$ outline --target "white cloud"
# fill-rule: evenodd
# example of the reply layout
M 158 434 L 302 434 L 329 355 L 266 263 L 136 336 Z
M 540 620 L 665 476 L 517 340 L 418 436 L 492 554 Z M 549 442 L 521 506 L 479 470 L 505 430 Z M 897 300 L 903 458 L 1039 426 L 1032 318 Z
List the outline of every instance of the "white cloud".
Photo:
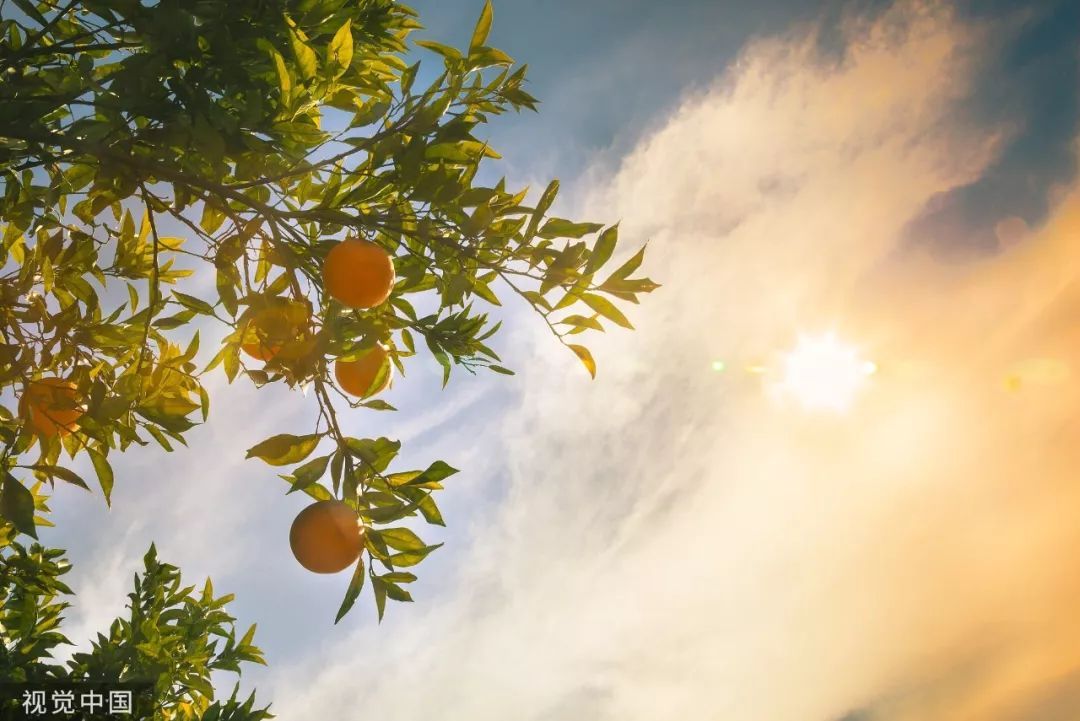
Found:
M 319 672 L 308 658 L 283 668 L 271 691 L 282 715 L 463 719 L 828 719 L 869 704 L 887 718 L 1001 718 L 1080 663 L 1079 624 L 1070 618 L 1079 590 L 1050 559 L 1070 557 L 1080 534 L 1073 485 L 1076 389 L 1059 383 L 1006 392 L 1008 371 L 1033 353 L 1072 368 L 1080 348 L 1065 321 L 1076 297 L 1075 194 L 1063 198 L 1059 217 L 1002 256 L 963 266 L 943 266 L 901 243 L 903 228 L 933 195 L 976 179 L 993 158 L 1004 131 L 961 123 L 955 105 L 966 93 L 981 34 L 934 3 L 906 2 L 873 24 L 850 22 L 846 57 L 838 63 L 816 56 L 812 29 L 751 44 L 737 67 L 711 90 L 686 99 L 663 128 L 641 142 L 613 178 L 592 177 L 591 217 L 621 217 L 627 243 L 650 236 L 649 272 L 665 286 L 633 311 L 637 333 L 613 333 L 595 342 L 601 377 L 591 384 L 552 339 L 540 336 L 521 376 L 525 395 L 507 420 L 500 452 L 510 465 L 509 491 L 490 523 L 478 525 L 457 586 L 321 649 Z M 771 406 L 746 376 L 713 374 L 710 361 L 755 362 L 812 329 L 837 330 L 880 361 L 883 369 L 852 415 L 827 420 Z

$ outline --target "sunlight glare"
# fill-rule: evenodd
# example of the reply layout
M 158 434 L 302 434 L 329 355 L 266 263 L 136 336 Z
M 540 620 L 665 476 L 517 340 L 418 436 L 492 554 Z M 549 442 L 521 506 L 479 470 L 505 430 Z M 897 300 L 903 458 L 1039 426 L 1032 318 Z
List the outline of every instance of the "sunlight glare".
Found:
M 860 357 L 856 349 L 841 342 L 833 333 L 819 336 L 801 336 L 798 344 L 783 360 L 779 390 L 784 394 L 792 397 L 807 410 L 837 412 L 847 410 L 869 375 L 876 373 L 877 365 Z

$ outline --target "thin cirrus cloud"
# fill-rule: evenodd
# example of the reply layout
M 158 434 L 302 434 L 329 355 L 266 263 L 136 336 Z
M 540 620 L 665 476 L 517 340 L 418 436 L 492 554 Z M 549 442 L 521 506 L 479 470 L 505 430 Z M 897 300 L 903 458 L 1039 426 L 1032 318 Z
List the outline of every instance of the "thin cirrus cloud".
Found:
M 987 27 L 956 18 L 944 4 L 901 2 L 872 21 L 846 20 L 843 58 L 820 56 L 813 26 L 753 42 L 712 89 L 685 98 L 659 130 L 641 140 L 612 177 L 591 176 L 590 217 L 620 217 L 626 241 L 650 237 L 647 272 L 665 285 L 632 313 L 638 330 L 594 339 L 601 377 L 589 384 L 551 339 L 538 333 L 520 375 L 521 397 L 501 425 L 496 452 L 506 459 L 504 492 L 495 511 L 475 521 L 451 586 L 391 615 L 383 627 L 364 626 L 273 672 L 269 688 L 281 717 L 502 720 L 813 719 L 1056 721 L 1080 699 L 1080 626 L 1074 557 L 1080 534 L 1075 373 L 1080 354 L 1076 325 L 1080 189 L 1060 189 L 1047 222 L 1010 233 L 1000 252 L 961 264 L 946 264 L 903 240 L 910 223 L 934 196 L 977 180 L 999 154 L 1007 129 L 980 126 L 956 110 L 971 88 Z M 881 367 L 848 415 L 815 416 L 770 404 L 740 365 L 768 361 L 802 332 L 836 331 Z M 715 358 L 725 358 L 734 372 L 718 375 L 709 368 Z

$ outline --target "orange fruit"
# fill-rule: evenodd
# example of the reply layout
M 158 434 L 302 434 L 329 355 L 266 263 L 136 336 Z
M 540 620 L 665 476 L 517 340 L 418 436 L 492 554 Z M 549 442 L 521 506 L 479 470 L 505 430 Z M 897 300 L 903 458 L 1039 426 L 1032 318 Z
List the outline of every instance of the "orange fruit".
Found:
M 317 573 L 337 573 L 351 566 L 358 558 L 364 546 L 364 535 L 357 512 L 345 503 L 337 500 L 326 500 L 313 503 L 299 513 L 291 526 L 289 539 L 292 552 L 301 565 L 308 570 Z
M 357 360 L 336 360 L 334 369 L 337 382 L 346 393 L 361 398 L 373 396 L 385 390 L 391 380 L 393 367 L 389 360 L 388 351 L 381 345 L 376 345 Z M 382 380 L 375 385 L 382 372 Z
M 22 394 L 19 405 L 21 414 L 29 423 L 31 428 L 40 436 L 49 438 L 59 435 L 66 435 L 77 428 L 77 422 L 84 412 L 76 384 L 60 378 L 50 377 L 31 381 Z
M 346 306 L 354 308 L 372 308 L 386 301 L 392 290 L 395 280 L 394 264 L 391 255 L 379 245 L 366 240 L 351 238 L 339 243 L 330 250 L 324 262 L 323 271 L 325 289 L 333 297 Z
M 242 350 L 251 357 L 265 362 L 272 360 L 286 348 L 295 351 L 299 346 L 298 342 L 306 337 L 311 315 L 305 310 L 294 304 L 282 304 L 271 306 L 258 310 L 248 322 L 245 337 L 246 341 L 241 346 Z
M 267 344 L 261 341 L 244 343 L 241 347 L 244 352 L 255 359 L 266 362 L 272 360 L 280 350 L 280 345 L 276 345 Z

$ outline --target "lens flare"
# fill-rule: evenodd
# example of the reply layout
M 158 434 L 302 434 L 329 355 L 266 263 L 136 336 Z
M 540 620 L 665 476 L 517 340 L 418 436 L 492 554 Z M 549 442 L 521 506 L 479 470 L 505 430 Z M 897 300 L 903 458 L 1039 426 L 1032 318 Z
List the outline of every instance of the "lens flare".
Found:
M 791 397 L 807 410 L 838 412 L 849 409 L 868 376 L 877 372 L 877 364 L 860 358 L 857 350 L 839 340 L 835 334 L 800 337 L 798 344 L 782 361 L 778 390 L 781 394 Z

